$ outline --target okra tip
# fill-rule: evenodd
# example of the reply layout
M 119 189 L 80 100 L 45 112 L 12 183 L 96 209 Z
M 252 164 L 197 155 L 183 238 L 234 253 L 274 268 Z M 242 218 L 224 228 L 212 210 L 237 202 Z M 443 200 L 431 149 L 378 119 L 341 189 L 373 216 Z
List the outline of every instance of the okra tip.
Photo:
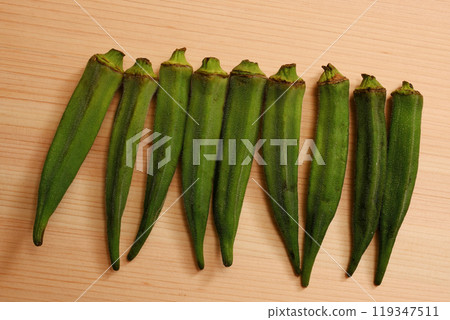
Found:
M 48 219 L 43 218 L 41 219 L 36 218 L 33 229 L 33 242 L 35 245 L 36 246 L 41 246 L 43 243 L 43 238 L 45 229 L 47 225 Z
M 310 249 L 304 248 L 307 250 L 304 250 L 304 255 L 302 263 L 301 274 L 300 273 L 301 279 L 301 286 L 305 288 L 309 286 L 311 276 L 314 263 L 316 255 L 316 250 L 310 251 L 314 248 L 309 247 Z
M 201 259 L 197 259 L 197 263 L 199 270 L 203 270 L 204 268 L 204 261 L 202 257 Z
M 33 242 L 35 246 L 41 246 L 43 243 L 42 239 L 37 239 L 33 237 Z
M 203 244 L 202 243 L 198 243 L 193 246 L 195 246 L 194 250 L 195 252 L 195 256 L 198 268 L 200 269 L 198 270 L 203 270 L 205 265 L 204 258 L 203 248 Z
M 226 267 L 230 267 L 233 263 L 233 242 L 230 243 L 226 241 L 221 241 L 220 244 L 222 259 L 223 265 Z
M 271 76 L 270 79 L 276 81 L 294 83 L 300 84 L 304 84 L 304 81 L 297 75 L 296 70 L 296 65 L 297 64 L 294 63 L 290 64 L 286 64 L 281 66 L 277 73 Z
M 300 277 L 301 286 L 304 288 L 307 288 L 309 286 L 310 278 L 310 272 L 309 274 L 305 274 L 302 269 L 302 273 L 300 275 L 301 279 Z
M 346 271 L 345 272 L 346 277 L 350 278 L 356 270 L 356 269 L 358 265 L 359 260 L 357 261 L 352 258 L 352 259 Z
M 389 256 L 386 261 L 386 259 L 382 261 L 381 262 L 377 268 L 374 280 L 374 284 L 377 286 L 381 285 L 382 282 L 387 268 L 388 260 L 389 262 Z
M 361 83 L 356 89 L 357 90 L 364 90 L 368 89 L 377 90 L 381 90 L 385 89 L 377 80 L 374 75 L 362 74 L 361 75 L 363 79 Z
M 258 65 L 258 63 L 250 61 L 247 59 L 243 60 L 242 60 L 240 64 L 235 67 L 232 71 L 231 74 L 237 75 L 260 76 L 264 77 L 266 76 L 261 70 Z
M 123 71 L 123 61 L 124 53 L 120 51 L 115 49 L 110 49 L 107 53 L 103 54 L 95 54 L 93 58 L 98 60 L 100 62 L 114 70 L 115 70 L 122 73 Z
M 330 63 L 329 63 L 325 66 L 321 66 L 324 70 L 324 71 L 320 77 L 318 83 L 319 85 L 336 83 L 344 81 L 348 81 L 348 79 L 344 76 Z
M 228 257 L 230 258 L 224 257 L 223 256 L 222 261 L 224 266 L 227 267 L 231 267 L 233 263 L 233 257 Z
M 192 69 L 192 67 L 186 59 L 185 55 L 186 49 L 185 47 L 177 49 L 172 53 L 172 54 L 169 60 L 164 62 L 163 63 L 163 64 L 168 65 L 175 65 L 191 67 Z
M 205 57 L 202 62 L 202 66 L 195 72 L 200 73 L 201 73 L 209 75 L 213 75 L 228 76 L 227 72 L 225 71 L 221 68 L 219 59 L 218 59 L 214 57 Z
M 136 243 L 138 242 L 135 242 L 131 248 L 127 256 L 127 260 L 130 261 L 131 261 L 136 257 L 140 250 L 140 248 L 139 243 L 137 246 Z
M 151 62 L 148 59 L 144 58 L 137 58 L 134 65 L 125 71 L 126 76 L 127 75 L 131 75 L 149 77 L 153 79 L 157 77 L 153 70 Z
M 392 93 L 391 95 L 399 94 L 402 95 L 410 95 L 414 94 L 419 95 L 421 96 L 420 92 L 416 90 L 414 90 L 414 88 L 412 84 L 406 81 L 403 81 L 402 84 L 401 88 L 398 89 L 393 92 Z
M 120 260 L 115 261 L 112 265 L 112 269 L 115 271 L 118 271 L 120 268 Z

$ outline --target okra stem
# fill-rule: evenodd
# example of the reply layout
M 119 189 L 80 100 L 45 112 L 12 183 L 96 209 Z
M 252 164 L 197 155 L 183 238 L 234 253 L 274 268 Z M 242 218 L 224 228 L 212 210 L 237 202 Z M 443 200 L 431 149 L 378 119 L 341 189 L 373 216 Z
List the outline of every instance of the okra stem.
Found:
M 33 233 L 33 241 L 36 246 L 42 245 L 44 231 L 50 217 L 56 209 L 76 175 L 94 141 L 114 94 L 121 84 L 123 71 L 122 67 L 123 53 L 112 48 L 107 54 L 97 54 L 91 57 L 78 84 L 73 93 L 62 117 L 47 155 L 42 172 L 38 195 L 38 200 Z
M 110 142 L 106 175 L 106 209 L 108 241 L 111 261 L 114 270 L 118 270 L 120 266 L 119 254 L 121 220 L 125 207 L 131 183 L 136 155 L 134 152 L 127 154 L 127 141 L 142 131 L 150 102 L 157 89 L 156 76 L 153 71 L 150 61 L 144 58 L 138 58 L 133 66 L 125 71 L 123 82 L 123 92 L 115 117 Z M 132 157 L 131 166 L 127 165 L 127 157 Z
M 162 146 L 152 151 L 152 157 L 151 157 L 153 172 L 148 172 L 143 214 L 140 226 L 135 241 L 126 259 L 130 260 L 134 259 L 141 249 L 149 235 L 153 226 L 161 211 L 181 153 L 186 116 L 185 110 L 187 109 L 189 98 L 190 81 L 192 73 L 192 67 L 187 61 L 185 57 L 185 48 L 174 50 L 170 59 L 162 63 L 159 72 L 159 83 L 165 90 L 159 90 L 157 94 L 156 107 L 154 125 L 154 133 L 159 133 L 163 137 L 159 139 L 170 138 Z M 162 166 L 158 165 L 166 158 L 166 150 L 170 150 L 170 159 Z
M 206 155 L 212 155 L 217 154 L 222 122 L 228 83 L 228 75 L 220 66 L 219 60 L 215 58 L 205 58 L 201 66 L 193 75 L 191 81 L 191 94 L 188 111 L 191 116 L 198 121 L 198 125 L 189 118 L 186 123 L 182 157 L 182 183 L 184 194 L 183 199 L 189 227 L 193 242 L 194 249 L 199 269 L 204 269 L 203 243 L 209 211 L 216 161 L 207 159 Z M 199 153 L 194 155 L 194 143 L 200 143 L 202 139 L 211 139 L 207 145 L 203 145 L 195 150 Z M 200 163 L 194 163 L 194 159 L 198 159 Z
M 250 152 L 242 140 L 246 140 L 253 146 L 255 145 L 259 129 L 259 121 L 252 126 L 253 120 L 259 117 L 263 101 L 266 78 L 256 63 L 244 60 L 234 68 L 230 75 L 230 84 L 225 107 L 221 136 L 223 145 L 223 159 L 217 163 L 215 178 L 213 200 L 213 208 L 215 224 L 219 237 L 223 263 L 226 266 L 231 266 L 233 259 L 233 248 L 246 188 L 250 174 L 254 152 Z M 230 147 L 230 141 L 234 141 L 235 150 Z
M 319 80 L 319 111 L 316 132 L 315 143 L 326 165 L 321 165 L 315 161 L 311 164 L 310 178 L 307 201 L 307 208 L 301 283 L 304 288 L 308 286 L 313 265 L 317 254 L 330 224 L 336 212 L 341 195 L 344 179 L 347 160 L 349 125 L 349 82 L 332 64 L 323 67 L 324 71 Z
M 261 137 L 266 140 L 262 147 L 263 157 L 267 164 L 263 167 L 273 215 L 277 226 L 285 245 L 287 253 L 295 273 L 300 275 L 300 263 L 298 239 L 298 170 L 297 161 L 299 154 L 299 145 L 302 103 L 305 90 L 305 82 L 297 76 L 295 63 L 282 66 L 276 74 L 270 77 L 266 85 L 265 98 L 265 104 L 266 112 L 263 118 Z
M 374 284 L 380 285 L 383 279 L 397 235 L 407 212 L 409 207 L 417 175 L 419 158 L 421 125 L 421 120 L 423 105 L 423 96 L 413 88 L 412 84 L 404 81 L 401 88 L 392 93 L 392 109 L 388 145 L 385 186 L 379 226 L 380 235 L 379 240 L 379 253 L 378 262 Z
M 356 157 L 354 187 L 354 201 L 352 217 L 352 252 L 347 272 L 348 277 L 353 274 L 361 258 L 371 241 L 378 227 L 379 217 L 381 208 L 386 164 L 387 141 L 386 134 L 385 110 L 386 90 L 373 76 L 362 74 L 363 80 L 361 84 L 354 92 L 354 98 L 356 109 L 357 127 Z

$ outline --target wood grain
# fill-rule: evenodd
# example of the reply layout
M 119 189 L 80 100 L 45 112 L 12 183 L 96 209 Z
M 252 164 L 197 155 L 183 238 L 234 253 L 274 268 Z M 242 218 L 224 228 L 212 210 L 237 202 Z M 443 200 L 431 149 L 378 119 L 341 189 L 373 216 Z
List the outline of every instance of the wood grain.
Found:
M 383 285 L 377 288 L 373 285 L 376 245 L 372 243 L 353 278 L 378 301 L 450 300 L 449 280 L 450 173 L 448 162 L 450 155 L 449 96 L 450 2 L 434 0 L 410 0 L 407 5 L 395 0 L 379 0 L 341 37 L 342 33 L 371 5 L 372 1 L 237 1 L 171 1 L 79 0 L 80 4 L 135 58 L 142 56 L 149 58 L 157 69 L 176 47 L 186 46 L 188 59 L 196 69 L 204 56 L 217 56 L 228 72 L 244 58 L 258 61 L 262 70 L 271 76 L 281 64 L 295 62 L 307 85 L 303 108 L 301 135 L 302 139 L 313 138 L 316 109 L 315 86 L 323 64 L 331 62 L 350 79 L 352 90 L 360 83 L 360 73 L 372 73 L 391 92 L 405 80 L 412 82 L 425 97 L 419 173 L 410 209 L 398 238 Z M 103 191 L 108 143 L 117 97 L 113 102 L 91 151 L 65 197 L 50 221 L 42 248 L 34 247 L 31 236 L 39 179 L 45 156 L 63 111 L 89 57 L 94 53 L 106 51 L 118 45 L 71 0 L 0 1 L 0 66 L 2 74 L 0 80 L 0 301 L 75 301 L 109 266 L 106 245 Z M 216 234 L 210 218 L 205 241 L 206 269 L 200 272 L 196 269 L 181 200 L 176 202 L 158 222 L 138 258 L 130 264 L 123 258 L 120 272 L 108 271 L 79 301 L 263 301 L 272 300 L 295 301 L 367 301 L 371 300 L 356 283 L 344 277 L 343 271 L 322 250 L 318 255 L 309 289 L 302 289 L 292 271 L 279 235 L 274 227 L 265 193 L 251 180 L 248 187 L 236 241 L 234 265 L 230 268 L 222 267 Z M 326 249 L 340 265 L 347 267 L 350 251 L 350 202 L 353 161 L 350 157 L 341 203 L 323 244 Z M 122 226 L 121 250 L 125 250 L 133 241 L 140 221 L 145 181 L 144 173 L 135 172 Z M 299 183 L 301 206 L 300 221 L 304 225 L 304 202 L 309 165 L 299 167 Z M 168 193 L 165 209 L 181 195 L 180 178 L 178 171 Z M 262 168 L 254 165 L 251 177 L 262 184 Z M 310 67 L 313 62 L 338 38 L 337 42 Z M 152 127 L 153 108 L 145 126 Z M 127 56 L 125 68 L 133 63 Z

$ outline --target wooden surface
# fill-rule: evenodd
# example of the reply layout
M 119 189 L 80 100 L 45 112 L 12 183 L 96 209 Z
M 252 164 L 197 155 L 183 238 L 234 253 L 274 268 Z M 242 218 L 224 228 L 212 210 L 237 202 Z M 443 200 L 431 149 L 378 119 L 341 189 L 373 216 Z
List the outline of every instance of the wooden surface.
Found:
M 399 235 L 383 285 L 377 288 L 373 284 L 376 246 L 374 241 L 364 256 L 352 282 L 323 250 L 318 254 L 309 289 L 302 289 L 292 271 L 280 238 L 272 221 L 266 196 L 254 181 L 249 182 L 236 241 L 234 265 L 229 269 L 222 266 L 216 234 L 211 219 L 208 223 L 205 245 L 206 268 L 199 273 L 194 263 L 182 202 L 177 201 L 157 223 L 140 255 L 129 264 L 123 256 L 120 272 L 108 271 L 81 297 L 80 301 L 112 300 L 117 301 L 265 301 L 269 300 L 298 301 L 371 301 L 365 289 L 376 301 L 449 300 L 450 238 L 450 171 L 448 167 L 450 155 L 450 81 L 450 3 L 446 1 L 411 0 L 406 3 L 393 0 L 379 0 L 366 12 L 372 1 L 198 1 L 172 1 L 78 0 L 80 4 L 135 58 L 142 56 L 150 59 L 157 70 L 175 48 L 186 46 L 188 59 L 196 69 L 204 56 L 217 56 L 227 72 L 245 58 L 257 61 L 267 75 L 274 74 L 281 64 L 295 62 L 307 85 L 303 106 L 301 138 L 313 138 L 316 109 L 315 87 L 322 65 L 331 62 L 350 79 L 352 91 L 360 82 L 360 72 L 374 74 L 390 93 L 407 79 L 424 95 L 424 103 L 419 173 L 410 208 Z M 51 301 L 75 301 L 109 266 L 105 239 L 104 194 L 105 167 L 109 137 L 117 99 L 113 101 L 93 147 L 62 202 L 50 221 L 42 248 L 32 245 L 32 229 L 40 174 L 46 154 L 63 111 L 89 57 L 95 53 L 102 53 L 118 45 L 72 0 L 2 1 L 0 5 L 0 189 L 0 300 Z M 340 265 L 347 267 L 350 247 L 350 201 L 353 161 L 351 156 L 339 209 L 322 245 Z M 121 251 L 125 250 L 134 240 L 141 214 L 146 175 L 136 171 L 122 224 Z M 300 221 L 304 226 L 304 202 L 309 165 L 299 167 Z M 181 195 L 180 176 L 178 171 L 168 193 L 164 211 Z M 264 180 L 261 167 L 254 165 L 251 176 L 261 184 Z M 153 106 L 146 127 L 152 127 Z M 350 153 L 354 151 L 352 121 Z M 127 56 L 123 64 L 128 68 L 133 61 Z

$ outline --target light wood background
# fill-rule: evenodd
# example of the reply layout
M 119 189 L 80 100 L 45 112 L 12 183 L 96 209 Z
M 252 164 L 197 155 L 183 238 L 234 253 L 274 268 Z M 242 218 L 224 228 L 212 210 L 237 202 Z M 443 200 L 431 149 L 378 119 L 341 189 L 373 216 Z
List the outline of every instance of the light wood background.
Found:
M 360 82 L 360 73 L 374 74 L 390 93 L 405 80 L 412 82 L 425 98 L 422 127 L 420 166 L 412 203 L 398 238 L 383 285 L 377 288 L 373 284 L 376 248 L 375 241 L 370 245 L 352 281 L 323 251 L 318 254 L 309 289 L 302 289 L 292 271 L 279 235 L 273 224 L 265 195 L 253 181 L 249 182 L 235 246 L 234 265 L 230 268 L 222 267 L 217 237 L 211 219 L 208 224 L 205 246 L 206 269 L 199 273 L 194 263 L 182 202 L 178 201 L 156 224 L 145 246 L 135 261 L 127 263 L 124 256 L 120 272 L 108 271 L 81 297 L 79 301 L 265 301 L 269 300 L 298 301 L 371 301 L 366 291 L 377 301 L 450 300 L 450 238 L 450 171 L 448 167 L 450 155 L 450 81 L 450 1 L 412 0 L 407 3 L 393 0 L 379 0 L 366 12 L 372 1 L 276 1 L 181 1 L 77 0 L 134 58 L 143 56 L 152 60 L 156 70 L 175 48 L 186 46 L 188 59 L 196 69 L 204 56 L 217 56 L 227 72 L 245 58 L 257 61 L 267 76 L 275 73 L 281 64 L 295 62 L 307 85 L 303 108 L 301 138 L 313 138 L 316 108 L 315 87 L 322 65 L 331 62 L 350 79 L 352 91 Z M 50 221 L 42 248 L 32 244 L 32 229 L 40 174 L 46 154 L 63 111 L 89 57 L 118 46 L 73 0 L 2 1 L 0 5 L 0 234 L 0 300 L 51 301 L 75 301 L 109 266 L 105 239 L 104 190 L 106 156 L 113 117 L 118 99 L 114 100 L 92 149 L 65 197 Z M 347 267 L 350 250 L 350 201 L 353 161 L 350 157 L 341 203 L 322 245 L 341 266 Z M 140 221 L 146 175 L 136 171 L 122 224 L 121 250 L 125 250 L 133 241 Z M 309 165 L 299 167 L 300 221 L 304 225 L 304 202 Z M 167 195 L 165 209 L 181 194 L 180 176 L 178 171 Z M 251 177 L 261 184 L 264 180 L 261 168 L 254 165 Z M 153 118 L 153 106 L 146 124 L 150 128 Z M 124 66 L 131 67 L 132 59 L 125 57 Z

